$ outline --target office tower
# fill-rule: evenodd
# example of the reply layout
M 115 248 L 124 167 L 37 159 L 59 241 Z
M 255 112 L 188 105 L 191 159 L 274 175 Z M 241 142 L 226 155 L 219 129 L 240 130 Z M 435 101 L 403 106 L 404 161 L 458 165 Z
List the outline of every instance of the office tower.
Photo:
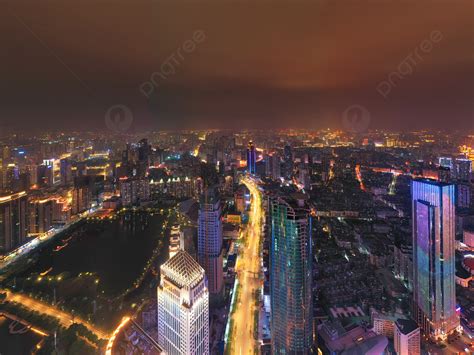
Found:
M 414 313 L 415 319 L 424 333 L 435 339 L 444 339 L 460 325 L 455 309 L 456 300 L 455 295 L 455 185 L 442 183 L 424 179 L 416 179 L 412 183 L 413 262 L 414 274 L 413 281 Z
M 471 178 L 472 166 L 472 162 L 468 159 L 456 159 L 454 163 L 454 176 L 457 181 L 464 182 L 470 182 Z
M 293 156 L 291 147 L 287 144 L 284 148 L 284 177 L 288 179 L 292 178 L 294 165 L 293 162 Z
M 5 254 L 18 247 L 24 243 L 26 239 L 27 233 L 27 196 L 26 192 L 22 192 L 0 197 L 0 255 Z
M 199 264 L 188 254 L 184 250 L 180 250 L 161 266 L 161 280 L 157 289 L 158 311 L 158 343 L 168 355 L 204 355 L 209 354 L 209 294 L 207 289 L 205 272 Z
M 270 155 L 265 156 L 267 157 L 266 158 L 265 162 L 266 164 L 265 169 L 266 167 L 265 176 L 270 177 L 275 180 L 279 179 L 281 176 L 280 158 L 278 154 L 274 153 Z
M 280 157 L 278 154 L 274 153 L 271 157 L 272 165 L 272 177 L 275 181 L 276 180 L 281 178 L 281 168 Z
M 247 169 L 248 173 L 253 174 L 251 175 L 255 174 L 256 170 L 256 152 L 255 147 L 252 141 L 249 141 L 247 149 Z
M 265 167 L 265 175 L 266 177 L 270 177 L 271 175 L 271 163 L 270 158 L 271 160 L 271 155 L 267 154 L 264 155 Z
M 410 320 L 403 319 L 399 319 L 395 322 L 394 337 L 394 342 L 395 350 L 398 355 L 403 355 L 408 354 L 413 355 L 417 355 L 421 354 L 420 343 L 420 329 L 414 321 Z
M 205 270 L 208 281 L 208 287 L 211 295 L 216 295 L 221 293 L 223 284 L 223 257 L 222 252 L 223 230 L 221 215 L 221 209 L 219 196 L 215 188 L 210 188 L 202 195 L 198 218 L 198 260 L 200 264 Z
M 137 170 L 137 176 L 141 177 L 145 177 L 146 175 L 147 170 L 150 164 L 151 147 L 152 146 L 148 144 L 148 139 L 143 139 L 138 142 L 137 147 L 137 151 L 138 159 L 136 168 Z
M 137 145 L 138 153 L 138 160 L 141 161 L 148 163 L 149 158 L 151 151 L 151 147 L 148 143 L 148 140 L 144 138 L 145 139 L 140 140 Z
M 308 354 L 312 346 L 313 313 L 312 308 L 312 259 L 311 236 L 311 222 L 308 209 L 304 200 L 305 194 L 296 194 L 291 197 L 277 197 L 271 203 L 271 219 L 272 237 L 270 255 L 270 288 L 272 344 L 273 354 Z

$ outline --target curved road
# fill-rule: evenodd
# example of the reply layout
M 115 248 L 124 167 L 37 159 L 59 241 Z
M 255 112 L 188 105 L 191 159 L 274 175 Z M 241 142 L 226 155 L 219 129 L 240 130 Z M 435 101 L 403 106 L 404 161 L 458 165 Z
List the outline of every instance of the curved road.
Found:
M 0 290 L 0 292 L 5 292 L 7 296 L 6 299 L 8 301 L 15 302 L 19 304 L 28 309 L 56 318 L 63 326 L 67 328 L 74 323 L 82 324 L 89 330 L 95 334 L 100 338 L 104 339 L 108 339 L 109 335 L 96 327 L 90 323 L 77 316 L 72 317 L 72 315 L 46 303 L 35 299 L 26 295 L 18 293 L 13 293 L 8 290 Z

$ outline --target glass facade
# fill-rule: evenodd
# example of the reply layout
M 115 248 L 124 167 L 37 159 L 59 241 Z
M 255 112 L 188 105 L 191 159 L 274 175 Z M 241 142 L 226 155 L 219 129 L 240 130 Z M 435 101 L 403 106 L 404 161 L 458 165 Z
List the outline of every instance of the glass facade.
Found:
M 456 314 L 455 307 L 456 302 L 455 291 L 455 186 L 451 184 L 440 183 L 429 180 L 415 180 L 412 185 L 413 217 L 414 295 L 415 315 L 419 324 L 425 332 L 435 338 L 444 338 L 459 326 L 459 320 Z
M 272 236 L 270 264 L 271 325 L 273 354 L 306 354 L 310 352 L 312 344 L 312 281 L 311 224 L 307 209 L 293 206 L 282 199 L 279 199 L 271 203 Z
M 256 158 L 257 160 L 256 150 L 254 145 L 252 141 L 250 141 L 248 145 L 247 152 L 247 172 L 253 175 L 256 173 Z
M 210 189 L 204 195 L 200 205 L 198 220 L 198 259 L 200 264 L 204 269 L 208 279 L 209 292 L 212 294 L 219 294 L 223 286 L 223 262 L 222 253 L 223 233 L 222 216 L 219 198 L 214 190 Z

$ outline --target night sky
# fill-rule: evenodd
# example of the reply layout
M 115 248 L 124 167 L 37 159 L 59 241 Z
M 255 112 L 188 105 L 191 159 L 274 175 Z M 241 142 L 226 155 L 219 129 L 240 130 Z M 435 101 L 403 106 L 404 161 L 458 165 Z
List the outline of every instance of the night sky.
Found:
M 1 126 L 9 128 L 36 128 L 105 129 L 104 116 L 109 107 L 118 104 L 129 106 L 134 116 L 133 129 L 216 128 L 307 128 L 340 127 L 343 112 L 352 105 L 364 106 L 371 114 L 370 128 L 410 129 L 437 128 L 472 129 L 474 118 L 474 2 L 470 0 L 358 0 L 265 0 L 243 1 L 234 0 L 206 1 L 197 0 L 133 1 L 114 0 L 100 1 L 20 1 L 4 0 L 0 5 L 0 37 L 1 49 L 0 114 Z

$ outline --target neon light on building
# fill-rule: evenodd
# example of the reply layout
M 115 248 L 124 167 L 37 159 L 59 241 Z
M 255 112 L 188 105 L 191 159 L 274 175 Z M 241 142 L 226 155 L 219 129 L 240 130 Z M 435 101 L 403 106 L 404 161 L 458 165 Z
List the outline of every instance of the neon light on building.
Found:
M 311 221 L 309 217 L 309 211 L 302 200 L 285 199 L 279 198 L 272 202 L 271 210 L 272 226 L 272 239 L 270 261 L 270 286 L 272 347 L 274 354 L 308 354 L 313 343 L 312 334 L 312 268 L 311 237 Z
M 414 274 L 413 289 L 415 318 L 424 332 L 434 338 L 444 339 L 459 326 L 459 319 L 456 313 L 455 282 L 455 186 L 451 184 L 435 182 L 430 180 L 414 180 L 412 187 L 413 213 L 413 256 Z

